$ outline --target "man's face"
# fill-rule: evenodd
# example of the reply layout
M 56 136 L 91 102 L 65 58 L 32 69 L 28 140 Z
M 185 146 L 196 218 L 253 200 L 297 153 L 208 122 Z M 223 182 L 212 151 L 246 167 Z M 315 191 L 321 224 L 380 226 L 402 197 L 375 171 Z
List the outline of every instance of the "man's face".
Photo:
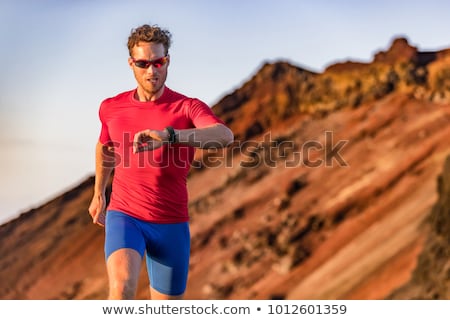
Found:
M 169 63 L 169 59 L 164 65 L 151 64 L 146 68 L 138 67 L 135 62 L 141 60 L 151 60 L 153 61 L 165 57 L 165 50 L 163 44 L 157 43 L 139 42 L 132 50 L 132 57 L 128 58 L 128 62 L 133 71 L 138 84 L 138 88 L 146 95 L 152 98 L 152 100 L 159 98 L 163 91 L 164 84 L 167 77 L 167 71 Z

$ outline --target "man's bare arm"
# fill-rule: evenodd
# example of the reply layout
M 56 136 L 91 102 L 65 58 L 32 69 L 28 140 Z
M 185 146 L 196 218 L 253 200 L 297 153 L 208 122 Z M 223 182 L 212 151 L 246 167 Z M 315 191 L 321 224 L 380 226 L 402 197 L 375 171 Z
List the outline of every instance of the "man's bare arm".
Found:
M 203 149 L 214 148 L 224 148 L 234 142 L 234 136 L 231 130 L 226 126 L 222 124 L 215 124 L 210 126 L 201 128 L 183 129 L 179 130 L 175 129 L 176 142 L 182 144 Z M 135 134 L 133 142 L 133 153 L 151 150 L 154 150 L 169 142 L 170 135 L 167 130 L 149 130 L 151 129 L 141 131 Z
M 212 148 L 223 148 L 231 144 L 234 140 L 234 136 L 232 132 L 229 128 L 224 125 L 220 124 L 214 125 L 202 128 L 196 128 L 179 130 L 175 130 L 176 139 L 178 143 L 180 143 L 199 148 L 203 149 Z
M 105 221 L 106 197 L 106 188 L 115 165 L 114 160 L 114 156 L 112 147 L 110 147 L 99 142 L 98 142 L 96 146 L 95 159 L 95 177 L 94 194 L 91 203 L 89 207 L 89 212 L 92 217 L 94 223 L 98 224 L 103 226 Z

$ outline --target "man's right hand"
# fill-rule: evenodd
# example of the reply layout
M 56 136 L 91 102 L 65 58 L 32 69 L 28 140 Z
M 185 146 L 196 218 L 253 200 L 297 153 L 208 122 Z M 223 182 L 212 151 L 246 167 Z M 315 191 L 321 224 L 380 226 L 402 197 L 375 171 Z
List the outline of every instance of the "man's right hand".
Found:
M 94 195 L 88 210 L 93 220 L 93 223 L 98 225 L 103 226 L 105 225 L 106 211 L 105 213 L 106 205 L 105 194 L 94 194 Z

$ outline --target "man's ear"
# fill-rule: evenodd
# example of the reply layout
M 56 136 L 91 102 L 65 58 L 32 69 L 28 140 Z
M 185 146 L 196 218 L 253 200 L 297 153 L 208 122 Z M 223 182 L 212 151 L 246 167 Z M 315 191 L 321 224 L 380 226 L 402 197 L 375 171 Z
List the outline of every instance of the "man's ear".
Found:
M 128 63 L 130 67 L 131 68 L 132 68 L 134 63 L 132 58 L 130 56 L 128 59 Z

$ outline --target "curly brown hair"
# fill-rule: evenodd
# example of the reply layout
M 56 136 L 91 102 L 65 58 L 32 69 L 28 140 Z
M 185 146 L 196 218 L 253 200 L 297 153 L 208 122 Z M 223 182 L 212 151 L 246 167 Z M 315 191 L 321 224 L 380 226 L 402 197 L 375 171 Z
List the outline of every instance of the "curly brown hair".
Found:
M 145 24 L 132 30 L 130 35 L 128 39 L 128 43 L 127 44 L 130 56 L 132 56 L 132 48 L 140 42 L 151 42 L 160 43 L 164 46 L 166 56 L 168 53 L 168 51 L 171 44 L 171 40 L 172 34 L 167 30 L 163 29 L 156 25 L 151 25 Z

